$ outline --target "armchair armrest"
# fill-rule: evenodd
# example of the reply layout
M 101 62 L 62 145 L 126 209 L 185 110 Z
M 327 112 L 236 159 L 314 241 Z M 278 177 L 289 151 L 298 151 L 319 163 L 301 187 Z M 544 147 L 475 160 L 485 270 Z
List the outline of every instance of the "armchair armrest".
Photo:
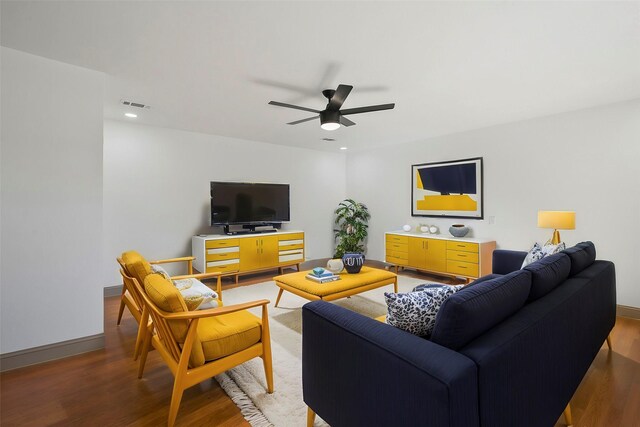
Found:
M 492 266 L 493 273 L 504 275 L 520 269 L 525 258 L 528 252 L 496 249 L 493 253 Z
M 303 393 L 306 404 L 333 427 L 357 425 L 383 426 L 388 425 L 417 426 L 427 424 L 431 426 L 478 426 L 478 413 L 477 372 L 475 363 L 461 354 L 391 326 L 323 301 L 317 301 L 303 305 Z
M 258 300 L 249 302 L 203 310 L 199 310 L 176 313 L 167 313 L 163 312 L 162 316 L 168 320 L 189 320 L 222 315 L 244 310 L 251 308 L 268 305 L 271 302 L 268 300 Z
M 196 258 L 193 256 L 188 256 L 186 257 L 181 257 L 159 260 L 151 261 L 148 263 L 153 264 L 162 264 L 178 262 L 187 262 L 187 266 L 188 274 L 193 274 L 193 262 Z

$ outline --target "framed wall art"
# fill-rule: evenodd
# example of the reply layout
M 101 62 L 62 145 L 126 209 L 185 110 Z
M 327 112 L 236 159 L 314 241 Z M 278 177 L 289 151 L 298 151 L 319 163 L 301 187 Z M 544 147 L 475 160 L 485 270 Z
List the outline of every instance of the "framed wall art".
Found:
M 479 219 L 483 219 L 483 159 L 479 157 L 470 159 L 418 164 L 412 165 L 412 189 L 411 194 L 412 216 Z

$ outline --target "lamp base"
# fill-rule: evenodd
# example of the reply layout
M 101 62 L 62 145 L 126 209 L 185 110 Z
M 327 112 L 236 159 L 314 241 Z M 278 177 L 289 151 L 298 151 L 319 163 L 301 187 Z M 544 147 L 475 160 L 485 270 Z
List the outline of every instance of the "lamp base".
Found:
M 549 242 L 551 244 L 556 245 L 560 243 L 561 242 L 560 238 L 560 234 L 558 230 L 556 229 L 555 228 L 552 237 Z

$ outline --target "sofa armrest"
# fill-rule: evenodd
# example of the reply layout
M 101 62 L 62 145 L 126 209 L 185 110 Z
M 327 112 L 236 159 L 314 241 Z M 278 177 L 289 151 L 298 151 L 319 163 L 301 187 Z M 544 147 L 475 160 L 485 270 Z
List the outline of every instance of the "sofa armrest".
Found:
M 303 306 L 303 390 L 305 403 L 333 427 L 361 425 L 374 426 L 478 426 L 477 369 L 473 362 L 461 354 L 391 326 L 323 301 L 316 301 Z
M 523 251 L 503 250 L 497 249 L 493 251 L 492 267 L 493 273 L 504 275 L 520 269 L 525 258 L 528 252 Z

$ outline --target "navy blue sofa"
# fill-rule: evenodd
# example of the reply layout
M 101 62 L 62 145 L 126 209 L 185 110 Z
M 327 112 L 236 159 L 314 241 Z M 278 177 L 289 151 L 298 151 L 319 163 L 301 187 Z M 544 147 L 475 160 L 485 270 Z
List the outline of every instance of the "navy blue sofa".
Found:
M 595 260 L 595 248 L 591 242 L 585 242 L 557 254 L 549 256 L 520 270 L 526 252 L 495 250 L 493 257 L 493 274 L 482 278 L 447 299 L 438 313 L 433 334 L 426 339 L 326 302 L 318 301 L 303 306 L 303 387 L 305 404 L 333 427 L 348 426 L 553 426 L 565 408 L 615 323 L 616 301 L 615 270 L 612 262 Z

